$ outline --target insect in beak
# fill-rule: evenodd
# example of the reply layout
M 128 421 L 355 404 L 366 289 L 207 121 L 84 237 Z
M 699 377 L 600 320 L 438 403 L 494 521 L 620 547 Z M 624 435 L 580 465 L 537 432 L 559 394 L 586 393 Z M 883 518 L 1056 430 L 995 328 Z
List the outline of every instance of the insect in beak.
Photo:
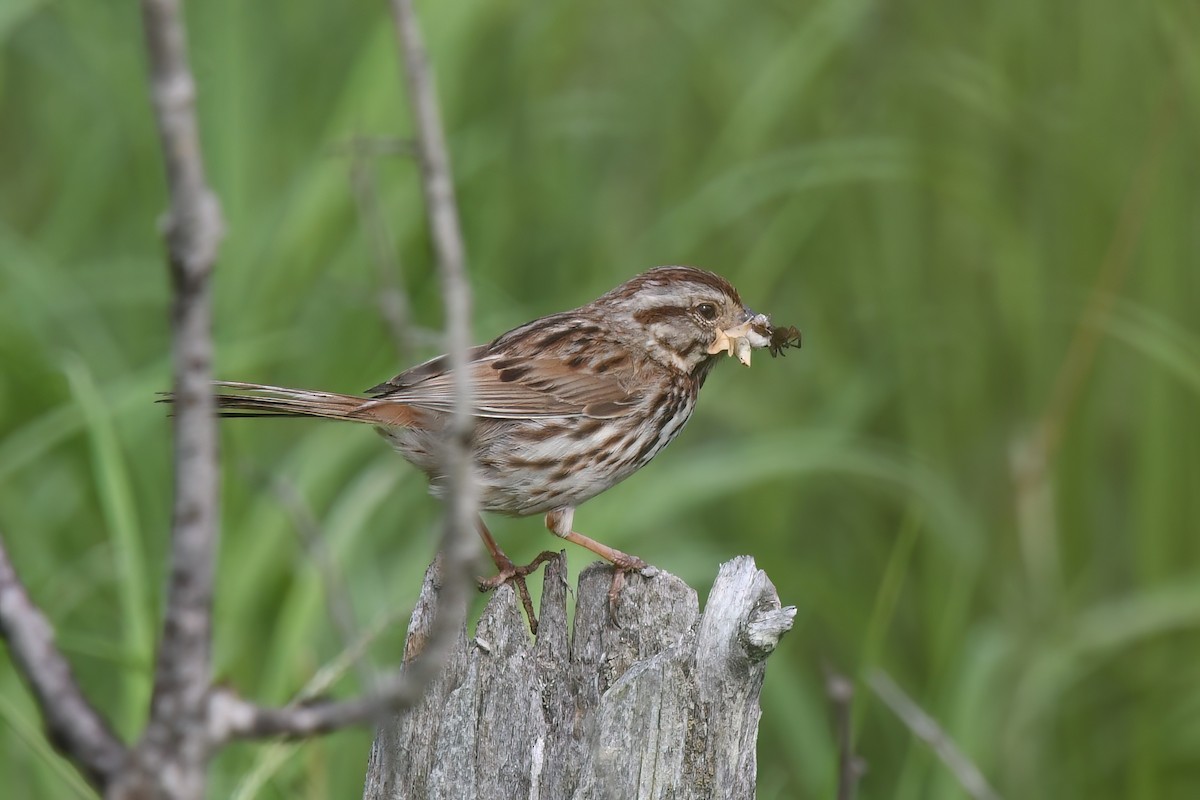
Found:
M 707 352 L 711 354 L 726 352 L 735 357 L 745 366 L 750 366 L 752 349 L 768 347 L 771 343 L 770 334 L 771 330 L 769 318 L 762 314 L 754 314 L 738 325 L 725 329 L 718 329 L 714 340 L 709 346 Z

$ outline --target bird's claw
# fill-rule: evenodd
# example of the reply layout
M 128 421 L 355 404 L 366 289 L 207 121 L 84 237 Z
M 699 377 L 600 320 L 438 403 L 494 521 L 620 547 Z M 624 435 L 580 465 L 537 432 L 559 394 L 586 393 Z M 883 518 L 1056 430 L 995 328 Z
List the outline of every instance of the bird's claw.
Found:
M 528 618 L 531 633 L 536 636 L 538 631 L 538 623 L 534 610 L 531 596 L 528 589 L 525 578 L 536 571 L 542 564 L 556 557 L 557 553 L 550 551 L 543 551 L 529 564 L 521 566 L 516 565 L 506 558 L 500 563 L 496 563 L 499 570 L 497 575 L 487 579 L 477 577 L 477 584 L 480 592 L 492 591 L 507 583 L 513 584 Z
M 652 578 L 660 574 L 660 570 L 633 556 L 625 555 L 623 559 L 613 562 L 613 575 L 607 595 L 609 615 L 612 625 L 617 628 L 622 628 L 618 617 L 619 605 L 619 594 L 624 585 L 626 573 L 636 573 L 646 578 Z

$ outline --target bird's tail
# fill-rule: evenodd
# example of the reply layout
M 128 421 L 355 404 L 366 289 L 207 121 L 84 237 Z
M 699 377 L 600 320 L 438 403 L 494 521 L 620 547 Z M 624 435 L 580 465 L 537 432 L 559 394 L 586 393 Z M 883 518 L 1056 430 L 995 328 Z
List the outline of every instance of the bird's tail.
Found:
M 377 425 L 410 427 L 415 424 L 416 411 L 405 404 L 344 394 L 231 381 L 218 381 L 213 384 L 218 390 L 215 397 L 219 417 L 312 417 L 353 421 Z M 173 395 L 166 394 L 163 402 L 174 403 Z

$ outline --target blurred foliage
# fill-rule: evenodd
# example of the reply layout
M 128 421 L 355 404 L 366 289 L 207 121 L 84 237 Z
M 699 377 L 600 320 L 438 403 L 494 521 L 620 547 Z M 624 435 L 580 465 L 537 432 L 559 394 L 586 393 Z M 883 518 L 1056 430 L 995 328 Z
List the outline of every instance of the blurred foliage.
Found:
M 1194 2 L 900 2 L 464 1 L 421 7 L 439 80 L 469 245 L 480 340 L 541 314 L 579 304 L 654 263 L 699 263 L 731 277 L 749 303 L 803 329 L 806 347 L 785 359 L 717 370 L 685 435 L 642 473 L 582 508 L 579 529 L 707 587 L 722 559 L 752 553 L 800 612 L 796 629 L 769 665 L 759 752 L 760 798 L 831 798 L 837 761 L 821 665 L 858 679 L 881 667 L 915 697 L 1008 798 L 1200 797 L 1200 535 L 1200 263 L 1200 15 Z M 153 393 L 168 386 L 165 271 L 154 223 L 166 200 L 146 91 L 136 3 L 3 0 L 0 24 L 0 528 L 32 592 L 54 621 L 89 693 L 130 737 L 145 714 L 169 523 L 169 424 Z M 380 269 L 351 188 L 346 143 L 359 137 L 401 139 L 410 133 L 386 4 L 204 1 L 187 8 L 207 161 L 229 222 L 216 283 L 219 375 L 347 391 L 369 386 L 433 350 L 401 354 L 379 313 Z M 224 527 L 216 626 L 217 674 L 262 701 L 284 702 L 345 647 L 326 610 L 326 583 L 296 533 L 296 518 L 310 513 L 321 529 L 361 624 L 412 604 L 439 515 L 418 477 L 368 431 L 301 421 L 224 426 Z M 238 746 L 213 768 L 212 797 L 345 798 L 359 793 L 370 733 L 358 730 L 299 745 Z M 860 682 L 854 705 L 856 750 L 869 762 L 862 798 L 961 798 L 953 777 Z M 41 739 L 33 705 L 7 660 L 0 663 L 0 775 L 10 797 L 88 797 L 88 789 Z M 418 324 L 436 329 L 441 316 L 413 163 L 394 155 L 368 161 Z M 553 545 L 537 520 L 495 522 L 514 558 Z M 397 659 L 403 625 L 391 625 L 371 653 L 377 665 Z M 1039 450 L 1038 430 L 1060 434 Z M 333 690 L 356 689 L 352 671 Z

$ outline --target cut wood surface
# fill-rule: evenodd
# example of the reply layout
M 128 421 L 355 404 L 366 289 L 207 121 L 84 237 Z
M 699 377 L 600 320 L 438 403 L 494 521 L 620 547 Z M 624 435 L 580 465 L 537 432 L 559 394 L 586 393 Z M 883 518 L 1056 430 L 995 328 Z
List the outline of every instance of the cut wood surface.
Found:
M 526 799 L 753 798 L 755 791 L 759 699 L 767 657 L 793 622 L 795 607 L 782 607 L 772 583 L 747 555 L 722 564 L 702 615 L 696 592 L 671 574 L 627 575 L 614 622 L 607 603 L 612 569 L 596 563 L 580 574 L 572 636 L 568 621 L 566 559 L 561 555 L 546 567 L 538 637 L 532 639 L 511 587 L 501 587 L 486 606 L 472 638 L 463 631 L 449 659 L 417 708 L 380 726 L 370 757 L 363 798 Z M 432 572 L 428 574 L 410 626 L 406 656 L 417 650 L 439 588 Z

